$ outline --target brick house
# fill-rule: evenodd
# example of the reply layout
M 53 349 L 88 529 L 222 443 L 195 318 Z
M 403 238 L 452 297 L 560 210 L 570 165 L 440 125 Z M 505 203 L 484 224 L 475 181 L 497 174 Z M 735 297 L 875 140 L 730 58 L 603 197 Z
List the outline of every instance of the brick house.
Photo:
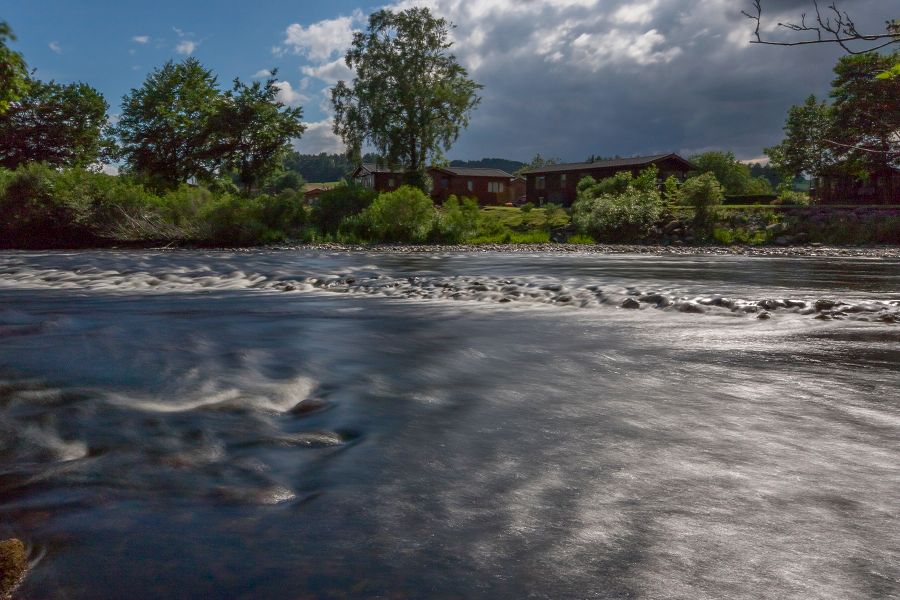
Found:
M 459 198 L 468 197 L 474 198 L 482 205 L 502 205 L 516 200 L 517 191 L 521 193 L 521 183 L 518 178 L 507 172 L 500 169 L 484 168 L 452 167 L 432 167 L 427 171 L 432 180 L 432 199 L 439 204 L 444 202 L 451 194 Z
M 526 177 L 526 197 L 528 202 L 539 205 L 549 202 L 570 206 L 576 199 L 578 182 L 585 176 L 590 176 L 597 180 L 612 176 L 619 172 L 627 171 L 635 175 L 653 164 L 658 168 L 661 181 L 672 175 L 683 181 L 691 171 L 698 170 L 693 164 L 675 153 L 661 155 L 603 160 L 598 160 L 587 163 L 576 163 L 552 165 L 531 169 L 522 174 Z

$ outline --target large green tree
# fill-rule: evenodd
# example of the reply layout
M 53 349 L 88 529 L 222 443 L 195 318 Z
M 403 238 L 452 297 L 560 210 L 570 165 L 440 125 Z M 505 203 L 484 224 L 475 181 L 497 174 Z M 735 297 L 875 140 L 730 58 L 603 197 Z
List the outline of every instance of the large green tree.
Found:
M 150 74 L 140 88 L 134 89 L 123 99 L 122 114 L 116 130 L 121 140 L 121 152 L 127 170 L 145 176 L 158 187 L 171 187 L 191 179 L 206 180 L 213 178 L 218 164 L 215 154 L 218 139 L 210 123 L 219 109 L 220 97 L 216 76 L 192 57 L 178 63 L 170 61 Z
M 690 157 L 690 161 L 697 166 L 700 174 L 709 172 L 713 173 L 728 195 L 747 195 L 772 193 L 772 188 L 768 181 L 761 177 L 752 177 L 749 166 L 738 161 L 732 152 L 710 151 Z
M 836 147 L 843 161 L 853 163 L 863 168 L 878 168 L 891 164 L 900 166 L 900 77 L 882 78 L 878 76 L 900 62 L 900 52 L 881 54 L 875 52 L 842 57 L 837 63 L 831 91 L 833 126 L 829 143 Z
M 448 38 L 453 25 L 442 18 L 435 18 L 427 8 L 412 8 L 399 12 L 381 10 L 370 15 L 367 31 L 355 33 L 352 45 L 345 58 L 347 65 L 357 74 L 350 85 L 340 81 L 331 92 L 335 109 L 334 130 L 343 140 L 356 158 L 365 144 L 371 144 L 390 166 L 401 167 L 409 174 L 407 181 L 424 186 L 426 168 L 431 161 L 440 160 L 469 122 L 471 112 L 479 102 L 478 91 L 482 86 L 469 79 L 467 72 L 449 51 L 452 45 Z
M 836 169 L 849 173 L 863 173 L 890 165 L 900 166 L 900 78 L 879 77 L 887 67 L 900 60 L 898 53 L 888 54 L 869 53 L 842 57 L 836 64 L 830 104 L 810 96 L 804 104 L 790 108 L 784 129 L 786 138 L 779 144 L 765 150 L 774 166 L 787 175 L 814 174 Z
M 0 114 L 8 110 L 10 103 L 22 97 L 27 89 L 28 70 L 23 56 L 8 47 L 7 42 L 16 40 L 8 23 L 0 20 Z
M 61 84 L 52 81 L 46 82 L 30 79 L 24 95 L 10 105 L 8 110 L 0 116 L 0 166 L 12 169 L 26 162 L 44 162 L 56 167 L 90 167 L 109 155 L 112 143 L 103 135 L 107 125 L 107 103 L 98 91 L 85 83 Z
M 290 108 L 277 100 L 278 90 L 274 69 L 272 76 L 264 82 L 257 81 L 248 86 L 235 78 L 232 90 L 226 92 L 210 122 L 210 129 L 219 140 L 212 153 L 221 158 L 223 168 L 234 172 L 246 190 L 251 191 L 263 180 L 281 168 L 284 157 L 290 149 L 291 140 L 299 138 L 305 129 L 302 123 L 302 108 Z

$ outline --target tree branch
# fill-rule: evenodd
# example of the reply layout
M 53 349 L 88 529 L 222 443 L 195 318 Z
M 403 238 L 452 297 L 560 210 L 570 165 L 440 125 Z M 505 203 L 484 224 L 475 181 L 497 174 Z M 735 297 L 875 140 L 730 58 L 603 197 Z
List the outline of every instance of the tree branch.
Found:
M 862 54 L 878 50 L 900 42 L 900 29 L 898 29 L 897 21 L 889 22 L 886 33 L 860 33 L 854 21 L 848 13 L 839 9 L 836 0 L 827 6 L 824 13 L 817 0 L 812 0 L 815 13 L 813 22 L 807 22 L 807 13 L 801 13 L 800 23 L 777 23 L 778 27 L 794 32 L 812 35 L 811 39 L 788 41 L 763 38 L 763 11 L 762 0 L 753 0 L 753 12 L 742 10 L 742 14 L 756 24 L 750 43 L 757 44 L 783 46 L 796 46 L 833 43 L 838 45 L 850 54 Z M 850 45 L 866 41 L 866 47 L 859 49 Z

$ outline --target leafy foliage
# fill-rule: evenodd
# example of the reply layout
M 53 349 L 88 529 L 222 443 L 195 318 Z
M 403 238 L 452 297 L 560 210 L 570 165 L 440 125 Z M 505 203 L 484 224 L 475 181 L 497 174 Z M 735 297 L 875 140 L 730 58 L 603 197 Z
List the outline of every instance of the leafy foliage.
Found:
M 223 168 L 236 172 L 238 180 L 248 191 L 252 191 L 266 178 L 278 170 L 293 138 L 299 138 L 306 128 L 302 123 L 302 109 L 288 107 L 276 99 L 279 91 L 275 77 L 277 70 L 273 69 L 271 77 L 264 82 L 256 81 L 249 86 L 235 78 L 232 90 L 225 93 L 210 124 L 219 143 L 213 152 L 221 157 Z
M 355 70 L 356 76 L 351 85 L 341 81 L 332 89 L 332 100 L 335 110 L 334 131 L 344 140 L 353 156 L 358 156 L 364 144 L 369 142 L 390 166 L 402 166 L 410 174 L 406 180 L 418 182 L 424 190 L 426 166 L 443 156 L 469 122 L 469 115 L 479 102 L 477 92 L 481 86 L 469 79 L 466 71 L 449 51 L 452 44 L 448 39 L 452 25 L 442 18 L 435 18 L 427 8 L 412 8 L 399 12 L 380 10 L 370 16 L 367 31 L 355 33 L 352 45 L 345 58 L 347 66 Z
M 710 151 L 690 157 L 690 161 L 697 166 L 700 173 L 712 172 L 721 184 L 728 195 L 751 195 L 772 193 L 772 187 L 766 179 L 753 177 L 749 166 L 739 162 L 732 152 Z
M 597 240 L 623 241 L 642 238 L 662 214 L 663 203 L 656 186 L 657 171 L 654 166 L 643 171 L 635 178 L 630 172 L 622 172 L 598 182 L 591 177 L 582 178 L 578 184 L 577 199 L 573 206 L 573 221 L 581 233 L 586 234 Z
M 682 185 L 682 192 L 685 202 L 694 208 L 694 226 L 700 231 L 708 230 L 717 214 L 715 209 L 722 204 L 724 197 L 724 190 L 713 173 L 706 173 L 689 179 Z
M 155 186 L 174 187 L 193 178 L 203 181 L 211 180 L 217 164 L 213 150 L 217 142 L 211 123 L 219 105 L 219 90 L 215 75 L 192 57 L 180 63 L 169 62 L 149 75 L 141 88 L 133 89 L 123 100 L 122 113 L 117 129 L 122 145 L 122 156 L 129 171 L 146 176 Z
M 370 241 L 397 242 L 422 242 L 427 239 L 437 216 L 432 200 L 421 190 L 412 186 L 403 186 L 394 191 L 380 194 L 370 206 L 360 215 L 359 222 L 370 237 Z
M 44 82 L 31 79 L 28 83 L 27 91 L 0 116 L 0 166 L 11 169 L 28 162 L 43 162 L 56 167 L 86 167 L 97 164 L 100 159 L 108 157 L 112 153 L 113 143 L 103 135 L 107 124 L 107 103 L 98 91 L 84 83 L 78 83 L 66 85 L 53 82 Z
M 436 231 L 438 241 L 453 243 L 459 243 L 478 235 L 481 222 L 481 214 L 476 198 L 463 198 L 461 202 L 455 195 L 450 195 L 444 203 L 438 221 Z
M 375 200 L 377 194 L 371 189 L 356 185 L 342 185 L 327 191 L 320 196 L 317 205 L 313 207 L 311 218 L 313 223 L 322 234 L 333 234 L 337 233 L 341 225 L 346 219 L 362 212 Z
M 28 85 L 28 71 L 23 56 L 8 47 L 7 42 L 17 40 L 8 23 L 0 20 L 0 116 L 9 108 L 11 102 L 18 100 L 26 92 Z

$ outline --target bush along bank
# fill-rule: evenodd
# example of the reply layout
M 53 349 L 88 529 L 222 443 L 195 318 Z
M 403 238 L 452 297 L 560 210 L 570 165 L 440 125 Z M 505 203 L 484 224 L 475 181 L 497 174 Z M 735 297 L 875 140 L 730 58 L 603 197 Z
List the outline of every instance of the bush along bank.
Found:
M 177 245 L 222 247 L 318 243 L 370 244 L 387 243 L 484 245 L 488 244 L 619 243 L 684 246 L 713 245 L 896 245 L 900 244 L 900 207 L 722 206 L 722 190 L 712 175 L 695 177 L 684 184 L 667 183 L 662 192 L 656 187 L 656 173 L 651 169 L 635 177 L 627 173 L 599 181 L 586 178 L 579 183 L 579 198 L 570 211 L 554 205 L 542 207 L 479 207 L 473 199 L 450 198 L 438 208 L 421 189 L 406 187 L 382 195 L 362 187 L 343 184 L 325 193 L 310 206 L 299 191 L 289 189 L 245 195 L 226 182 L 200 186 L 185 185 L 157 192 L 128 176 L 113 176 L 76 169 L 60 170 L 31 163 L 12 171 L 0 169 L 0 248 L 70 248 Z

